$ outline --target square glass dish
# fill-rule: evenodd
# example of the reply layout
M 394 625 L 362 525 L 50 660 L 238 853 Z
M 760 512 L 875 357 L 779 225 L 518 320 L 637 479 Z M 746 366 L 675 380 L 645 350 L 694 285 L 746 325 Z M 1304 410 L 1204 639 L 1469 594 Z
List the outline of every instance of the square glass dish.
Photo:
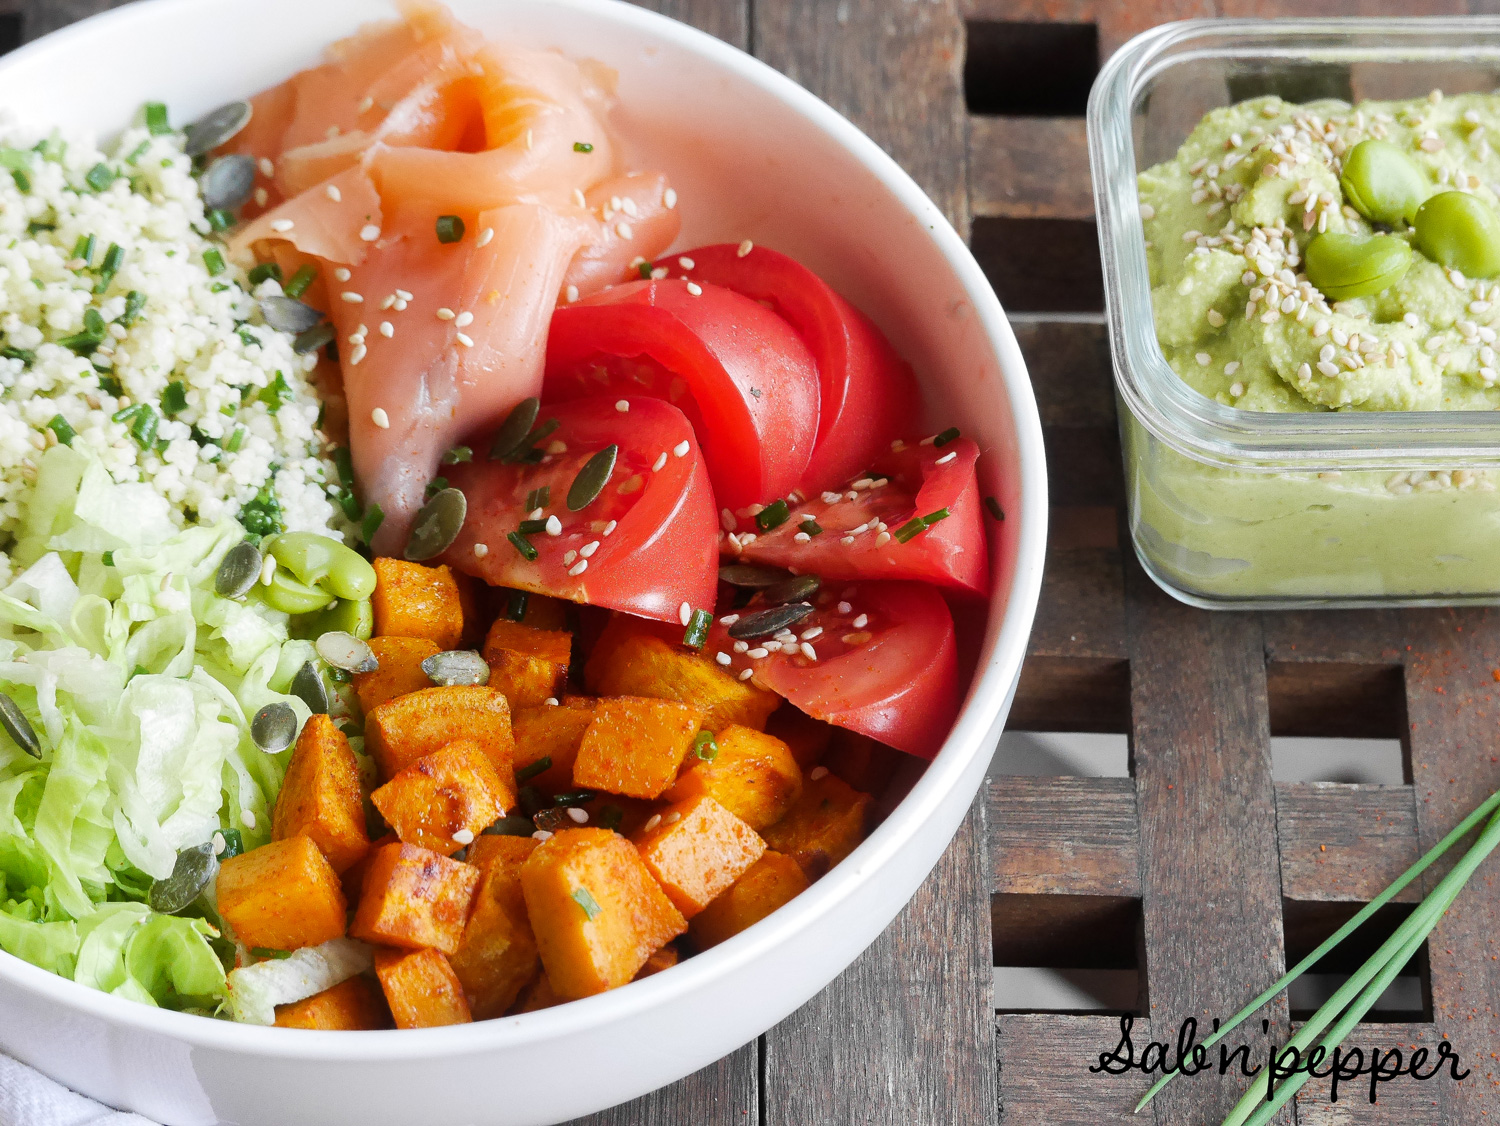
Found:
M 1495 383 L 1500 284 L 1470 280 L 1414 253 L 1409 282 L 1367 302 L 1333 303 L 1305 285 L 1300 253 L 1318 230 L 1318 193 L 1336 229 L 1360 230 L 1364 221 L 1340 197 L 1336 174 L 1300 164 L 1290 132 L 1282 151 L 1254 148 L 1238 131 L 1220 147 L 1263 164 L 1254 174 L 1286 178 L 1270 242 L 1278 261 L 1255 275 L 1253 252 L 1217 290 L 1217 309 L 1193 286 L 1158 290 L 1154 309 L 1152 269 L 1174 246 L 1152 249 L 1137 175 L 1172 159 L 1209 111 L 1272 95 L 1309 106 L 1317 142 L 1340 154 L 1364 135 L 1421 137 L 1417 154 L 1436 191 L 1457 187 L 1495 202 L 1500 191 L 1500 131 L 1491 150 L 1483 129 L 1492 110 L 1500 130 L 1500 18 L 1200 20 L 1157 26 L 1117 51 L 1099 75 L 1088 108 L 1088 133 L 1128 494 L 1128 515 L 1136 554 L 1161 587 L 1185 602 L 1213 609 L 1500 603 L 1500 388 Z M 1408 381 L 1403 394 L 1386 397 L 1445 409 L 1315 409 L 1341 404 L 1319 390 L 1371 379 Z M 1193 352 L 1192 330 L 1179 328 L 1184 304 L 1193 323 L 1255 322 L 1243 375 L 1238 353 Z M 1420 98 L 1409 114 L 1354 118 L 1349 103 Z M 1380 343 L 1373 355 L 1348 342 L 1350 316 L 1363 314 Z M 1255 239 L 1269 212 L 1253 212 L 1228 233 L 1229 250 Z M 1256 103 L 1275 124 L 1268 142 L 1287 123 L 1273 103 Z M 1221 189 L 1195 181 L 1193 208 Z M 1204 248 L 1199 231 L 1155 224 Z M 1215 224 L 1236 215 L 1234 191 Z

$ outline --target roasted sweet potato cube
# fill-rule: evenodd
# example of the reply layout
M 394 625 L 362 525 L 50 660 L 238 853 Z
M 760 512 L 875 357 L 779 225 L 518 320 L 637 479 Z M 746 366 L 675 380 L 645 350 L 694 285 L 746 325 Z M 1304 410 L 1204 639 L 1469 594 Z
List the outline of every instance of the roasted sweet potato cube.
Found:
M 698 948 L 706 949 L 730 938 L 767 916 L 811 885 L 795 859 L 768 849 L 729 889 L 721 894 L 691 921 L 690 933 Z
M 730 887 L 766 850 L 765 842 L 743 821 L 709 796 L 700 795 L 669 805 L 653 828 L 640 830 L 632 837 L 647 867 L 680 912 L 689 919 L 704 909 L 715 897 Z
M 537 976 L 540 964 L 521 886 L 521 866 L 538 844 L 534 839 L 510 836 L 488 836 L 474 843 L 489 842 L 474 861 L 482 873 L 469 919 L 451 963 L 463 986 L 475 1019 L 487 1019 L 502 1015 L 513 1005 L 522 989 Z
M 573 765 L 573 781 L 577 786 L 644 799 L 656 798 L 672 784 L 704 718 L 697 708 L 664 700 L 626 697 L 598 701 Z
M 802 774 L 788 746 L 778 738 L 740 725 L 732 725 L 715 735 L 716 752 L 711 760 L 705 760 L 700 753 L 689 754 L 683 771 L 665 795 L 666 800 L 676 802 L 701 794 L 710 796 L 753 829 L 759 830 L 779 820 L 797 799 L 802 790 Z
M 503 779 L 512 771 L 513 742 L 509 706 L 502 692 L 483 686 L 428 687 L 388 701 L 375 708 L 365 719 L 366 750 L 375 760 L 383 778 L 389 779 L 417 760 L 462 737 L 478 741 Z
M 336 872 L 342 873 L 362 858 L 369 849 L 357 761 L 347 739 L 327 714 L 312 715 L 302 728 L 290 760 L 273 812 L 273 840 L 278 840 L 300 835 L 308 837 L 320 848 Z
M 505 693 L 513 709 L 543 704 L 548 698 L 559 699 L 565 693 L 572 650 L 572 635 L 566 632 L 541 629 L 501 617 L 491 625 L 481 653 L 491 669 L 490 686 Z
M 460 643 L 464 629 L 463 608 L 458 583 L 447 565 L 431 567 L 403 560 L 381 557 L 374 561 L 377 583 L 372 599 L 375 635 L 430 639 L 441 650 L 453 649 Z
M 345 933 L 346 903 L 337 874 L 312 839 L 299 835 L 271 842 L 222 862 L 216 884 L 218 911 L 245 946 L 287 950 L 320 944 Z
M 448 856 L 465 846 L 516 803 L 515 783 L 499 774 L 479 743 L 471 739 L 457 739 L 443 748 L 415 761 L 373 792 L 370 799 L 401 840 Z
M 369 849 L 361 859 L 341 874 L 341 884 L 347 902 L 357 905 L 362 896 L 365 876 L 376 852 L 387 844 L 398 843 L 399 839 L 394 833 L 389 832 L 372 842 Z
M 296 1003 L 276 1006 L 275 1026 L 321 1030 L 375 1030 L 391 1027 L 392 1019 L 380 989 L 369 977 L 355 976 L 339 984 Z
M 417 1028 L 469 1023 L 472 1019 L 460 982 L 444 954 L 437 949 L 425 948 L 413 951 L 382 949 L 375 952 L 375 970 L 397 1028 Z
M 633 980 L 641 980 L 676 965 L 680 959 L 680 953 L 675 943 L 669 943 L 652 954 L 638 972 Z
M 385 846 L 376 851 L 365 876 L 363 893 L 348 933 L 371 943 L 410 948 L 433 947 L 451 955 L 458 947 L 480 874 L 477 868 L 416 846 L 399 843 Z
M 800 769 L 805 773 L 820 763 L 827 752 L 833 737 L 840 729 L 823 721 L 815 719 L 788 703 L 777 709 L 768 720 L 765 726 L 766 733 L 775 736 L 787 744 Z
M 560 998 L 573 999 L 598 993 L 630 982 L 652 953 L 687 929 L 685 920 L 657 884 L 631 842 L 608 829 L 563 829 L 541 844 L 522 865 L 521 883 L 529 915 L 549 984 Z
M 856 790 L 874 795 L 882 793 L 890 782 L 904 756 L 901 752 L 862 734 L 841 729 L 834 736 L 822 764 Z
M 369 644 L 379 664 L 377 671 L 354 675 L 353 681 L 363 712 L 367 715 L 380 705 L 399 696 L 431 687 L 432 682 L 421 667 L 422 660 L 441 651 L 429 638 L 413 638 L 390 636 L 370 638 Z
M 528 776 L 526 783 L 545 793 L 558 793 L 573 787 L 573 768 L 584 734 L 593 718 L 591 700 L 590 707 L 544 705 L 517 709 L 512 715 L 515 771 L 521 772 L 546 758 L 549 764 L 537 774 Z
M 856 791 L 836 775 L 813 770 L 806 779 L 801 797 L 782 819 L 764 830 L 764 838 L 768 846 L 795 859 L 809 879 L 817 879 L 850 853 L 863 839 L 870 795 Z
M 672 628 L 619 614 L 613 617 L 596 644 L 585 667 L 585 682 L 595 695 L 648 697 L 678 701 L 703 710 L 705 727 L 715 731 L 734 723 L 761 729 L 780 702 L 780 697 L 747 681 L 741 681 L 720 667 L 710 655 L 681 647 L 679 630 L 675 638 L 662 635 Z
M 559 996 L 553 989 L 545 972 L 540 972 L 529 984 L 522 989 L 516 1003 L 509 1011 L 509 1015 L 537 1011 L 564 1003 L 566 999 Z

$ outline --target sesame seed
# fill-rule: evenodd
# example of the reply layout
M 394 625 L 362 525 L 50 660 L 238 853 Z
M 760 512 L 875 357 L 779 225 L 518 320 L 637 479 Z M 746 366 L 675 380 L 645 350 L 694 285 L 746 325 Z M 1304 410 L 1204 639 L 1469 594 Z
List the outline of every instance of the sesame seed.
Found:
M 577 550 L 570 549 L 564 554 L 563 559 L 565 566 L 573 563 L 577 557 Z
M 546 448 L 546 453 L 554 455 L 560 455 L 566 453 L 568 449 L 567 445 L 561 440 L 555 439 L 550 442 Z
M 616 232 L 621 239 L 626 240 L 632 239 L 633 235 L 633 230 L 630 224 L 622 220 L 615 227 Z
M 842 537 L 840 542 L 846 546 L 853 545 L 856 541 L 854 535 L 847 535 Z
M 677 261 L 683 270 L 691 270 L 695 268 L 695 263 L 692 258 L 685 256 L 680 256 Z
M 456 316 L 454 323 L 456 327 L 461 328 L 466 327 L 473 322 L 474 318 L 472 312 L 464 311 Z
M 823 627 L 819 626 L 815 626 L 801 633 L 801 641 L 810 641 L 815 639 L 823 633 Z
M 351 366 L 359 364 L 365 357 L 367 353 L 367 348 L 364 343 L 360 343 L 355 346 L 350 355 L 349 360 Z
M 257 187 L 254 191 L 254 199 L 256 204 L 262 207 L 266 206 L 269 199 L 269 193 L 264 187 Z
M 825 491 L 820 495 L 823 502 L 830 505 L 838 503 L 843 498 L 841 493 Z
M 583 824 L 587 823 L 589 819 L 589 815 L 587 811 L 581 808 L 574 806 L 567 807 L 567 814 L 572 821 L 577 824 Z
M 738 679 L 741 681 L 745 681 L 751 678 L 755 670 L 748 668 L 738 674 Z
M 451 839 L 456 843 L 463 845 L 467 845 L 473 842 L 474 836 L 473 831 L 467 828 L 461 828 L 452 834 Z
M 570 576 L 576 577 L 582 574 L 588 567 L 588 559 L 579 559 L 577 563 L 567 570 Z
M 594 540 L 583 546 L 579 551 L 580 556 L 586 559 L 592 556 L 597 550 L 600 545 L 600 541 Z
M 274 556 L 267 554 L 263 559 L 259 582 L 263 585 L 269 586 L 274 576 L 277 566 L 277 562 Z
M 741 242 L 737 248 L 737 256 L 742 258 L 748 255 L 753 248 L 753 243 L 750 239 L 746 239 Z
M 701 286 L 691 280 L 686 283 L 686 288 L 689 293 L 694 296 L 699 296 L 703 293 Z
M 674 446 L 672 452 L 678 458 L 686 456 L 690 449 L 690 443 L 685 439 Z
M 1339 375 L 1339 369 L 1335 364 L 1329 361 L 1320 361 L 1317 365 L 1318 370 L 1325 376 L 1332 377 Z
M 956 450 L 938 458 L 935 464 L 940 465 L 946 464 L 954 460 L 957 457 Z
M 666 452 L 661 452 L 652 464 L 652 472 L 659 472 L 665 465 L 667 460 L 667 456 Z
M 381 230 L 376 224 L 367 224 L 359 231 L 359 236 L 362 241 L 372 242 L 380 238 Z
M 328 199 L 334 202 L 341 202 L 341 193 L 337 186 L 330 183 L 325 188 L 325 193 Z
M 626 413 L 629 411 L 630 407 L 629 401 L 625 399 L 616 400 L 615 409 L 621 413 Z
M 554 514 L 547 517 L 545 529 L 546 533 L 551 536 L 559 536 L 563 530 L 559 518 Z
M 481 248 L 487 245 L 491 241 L 494 236 L 494 231 L 492 227 L 486 227 L 480 233 L 476 241 L 476 246 Z
M 1230 376 L 1234 375 L 1241 366 L 1240 361 L 1231 361 L 1224 366 L 1224 374 Z
M 393 337 L 394 333 L 394 327 L 390 321 L 382 321 L 379 326 L 379 331 L 381 335 L 387 338 Z
M 852 623 L 855 629 L 863 629 L 868 623 L 868 615 L 862 613 L 855 618 Z
M 273 231 L 284 233 L 291 230 L 295 225 L 293 220 L 289 219 L 279 219 L 271 222 L 270 225 Z
M 397 300 L 396 295 L 392 294 L 387 296 L 380 302 L 379 307 L 382 310 L 387 310 L 391 308 L 396 304 Z
M 648 832 L 658 827 L 662 820 L 661 814 L 653 814 L 643 826 L 643 830 Z
M 471 348 L 475 345 L 472 338 L 466 334 L 458 331 L 455 335 L 456 342 L 466 348 Z
M 1212 358 L 1210 354 L 1206 352 L 1200 352 L 1195 355 L 1196 362 L 1201 366 L 1206 366 L 1210 363 Z
M 371 411 L 371 419 L 374 425 L 382 429 L 388 429 L 390 424 L 388 415 L 384 408 L 376 407 Z
M 852 612 L 852 605 L 846 601 L 840 601 L 837 606 L 837 612 L 841 615 L 846 615 Z
M 476 557 L 482 558 L 488 555 L 488 545 L 481 542 L 474 545 L 473 552 Z
M 342 291 L 340 295 L 343 302 L 354 304 L 359 303 L 363 303 L 364 299 L 363 295 L 354 291 Z
M 605 526 L 602 533 L 605 536 L 609 536 L 617 527 L 617 521 L 611 519 Z
M 555 697 L 549 697 L 544 700 L 544 704 L 547 706 L 558 706 L 560 701 Z
M 809 533 L 799 531 L 793 535 L 794 541 L 800 543 L 805 543 L 810 542 L 811 537 Z
M 351 278 L 351 273 L 346 267 L 337 267 L 334 272 L 335 279 L 341 282 L 346 282 Z
M 891 533 L 883 530 L 877 536 L 875 541 L 876 547 L 882 547 L 891 541 Z
M 257 823 L 257 819 L 253 811 L 247 808 L 241 811 L 241 820 L 245 827 L 249 829 L 254 829 Z
M 678 197 L 675 190 L 669 187 L 664 191 L 663 200 L 665 206 L 668 210 L 675 208 Z
M 816 766 L 809 773 L 809 780 L 818 781 L 830 774 L 828 768 L 824 766 Z
M 413 299 L 414 295 L 410 292 L 403 289 L 397 288 L 394 293 L 398 301 L 409 301 Z
M 553 836 L 552 832 L 545 830 L 537 830 L 532 834 L 532 838 L 538 841 L 544 842 L 548 840 Z
M 437 318 L 444 321 L 455 319 L 455 313 L 450 309 L 446 307 L 440 307 L 436 312 Z
M 732 659 L 730 655 L 722 651 L 718 651 L 715 655 L 715 661 L 722 666 L 727 666 L 732 663 Z
M 690 623 L 692 616 L 692 608 L 689 602 L 684 601 L 680 604 L 679 611 L 679 618 L 682 625 L 686 626 Z
M 1241 382 L 1237 381 L 1230 386 L 1230 395 L 1237 398 L 1245 394 L 1245 385 Z
M 573 303 L 578 300 L 579 294 L 577 287 L 571 284 L 566 287 L 564 295 L 567 303 Z

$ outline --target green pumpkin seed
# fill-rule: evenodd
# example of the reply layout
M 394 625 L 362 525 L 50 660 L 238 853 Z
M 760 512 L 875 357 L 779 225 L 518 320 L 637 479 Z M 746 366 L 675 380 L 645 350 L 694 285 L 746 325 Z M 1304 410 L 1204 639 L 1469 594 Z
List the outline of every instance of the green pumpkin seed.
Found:
M 298 354 L 307 354 L 332 342 L 335 336 L 334 326 L 327 322 L 322 322 L 297 334 L 293 342 L 293 351 Z
M 507 835 L 525 837 L 531 836 L 536 831 L 536 826 L 531 818 L 521 815 L 513 815 L 500 818 L 482 831 L 484 835 Z
M 535 397 L 528 397 L 517 404 L 509 413 L 497 431 L 490 447 L 489 456 L 490 460 L 500 460 L 512 456 L 524 445 L 535 424 L 540 408 L 539 400 Z
M 490 668 L 478 651 L 445 651 L 425 658 L 421 663 L 422 670 L 436 686 L 468 686 L 489 684 Z
M 241 131 L 251 120 L 253 109 L 248 101 L 235 101 L 220 107 L 186 126 L 184 150 L 188 156 L 197 157 L 225 143 Z
M 1340 183 L 1345 198 L 1356 211 L 1375 222 L 1391 226 L 1413 222 L 1418 209 L 1432 192 L 1432 185 L 1426 173 L 1408 153 L 1391 143 L 1375 139 L 1367 139 L 1355 145 L 1345 158 Z
M 1412 259 L 1411 247 L 1400 237 L 1381 235 L 1367 237 L 1330 231 L 1311 240 L 1304 253 L 1304 267 L 1308 280 L 1332 301 L 1339 301 L 1379 293 L 1401 279 L 1409 267 Z
M 256 172 L 256 161 L 247 154 L 228 154 L 215 159 L 200 177 L 200 188 L 206 209 L 233 209 L 245 201 L 253 191 Z
M 578 473 L 569 489 L 566 500 L 567 509 L 574 512 L 580 511 L 597 498 L 613 474 L 619 450 L 618 444 L 611 444 L 593 455 Z
M 790 573 L 782 569 L 763 567 L 747 564 L 730 564 L 719 567 L 719 580 L 734 586 L 747 589 L 764 589 L 785 581 Z
M 792 577 L 764 589 L 762 594 L 765 604 L 773 606 L 785 603 L 805 601 L 816 595 L 821 586 L 821 579 L 815 574 L 805 574 Z
M 364 641 L 348 632 L 340 631 L 330 631 L 319 636 L 313 645 L 321 658 L 332 667 L 356 674 L 375 672 L 379 667 L 379 662 L 370 646 Z
M 1432 196 L 1417 211 L 1414 227 L 1417 246 L 1427 257 L 1445 267 L 1457 270 L 1470 278 L 1486 278 L 1500 273 L 1500 213 L 1480 196 L 1460 191 L 1444 191 Z
M 285 296 L 271 296 L 260 299 L 260 307 L 265 324 L 278 331 L 299 334 L 319 324 L 324 318 L 322 313 L 301 301 Z
M 0 724 L 15 743 L 30 756 L 40 759 L 42 755 L 41 745 L 37 735 L 30 722 L 11 696 L 5 693 L 0 693 Z
M 463 527 L 467 513 L 467 502 L 464 492 L 452 487 L 439 490 L 418 510 L 404 553 L 406 559 L 419 562 L 431 559 L 443 553 L 455 541 Z
M 326 688 L 320 675 L 311 661 L 306 661 L 292 679 L 291 694 L 303 700 L 313 714 L 327 714 L 329 707 L 329 701 Z
M 749 640 L 773 635 L 813 614 L 814 607 L 808 602 L 794 602 L 773 607 L 744 616 L 728 628 L 729 636 L 737 640 Z
M 179 851 L 170 877 L 153 881 L 148 894 L 148 904 L 152 910 L 165 914 L 177 914 L 192 905 L 216 877 L 219 864 L 212 841 Z
M 238 599 L 248 594 L 260 577 L 264 563 L 262 554 L 254 544 L 246 541 L 233 546 L 223 557 L 215 575 L 215 591 L 220 597 Z
M 285 702 L 272 702 L 259 709 L 253 718 L 250 727 L 251 738 L 258 748 L 267 753 L 276 754 L 291 746 L 298 734 L 298 725 L 295 711 Z

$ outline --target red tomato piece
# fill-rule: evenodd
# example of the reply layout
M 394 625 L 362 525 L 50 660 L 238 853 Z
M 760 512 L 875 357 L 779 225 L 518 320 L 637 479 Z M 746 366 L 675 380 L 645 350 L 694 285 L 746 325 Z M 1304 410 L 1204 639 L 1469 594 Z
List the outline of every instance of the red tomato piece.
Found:
M 819 387 L 816 369 L 807 348 L 784 321 L 756 302 L 719 286 L 692 284 L 702 292 L 694 295 L 680 278 L 619 284 L 555 312 L 548 341 L 543 398 L 551 402 L 601 394 L 654 396 L 671 402 L 686 414 L 702 444 L 717 503 L 735 509 L 779 495 L 800 481 L 812 453 L 818 418 Z
M 724 542 L 724 549 L 744 561 L 781 566 L 800 573 L 813 572 L 826 579 L 916 579 L 981 595 L 989 593 L 989 575 L 980 496 L 974 466 L 980 450 L 970 439 L 959 437 L 941 446 L 910 443 L 875 460 L 869 470 L 877 476 L 846 482 L 842 491 L 817 494 L 791 508 L 788 520 L 766 532 L 740 521 L 741 534 Z M 911 526 L 913 519 L 948 513 L 920 530 Z
M 713 607 L 717 584 L 716 520 L 711 489 L 693 429 L 679 409 L 651 397 L 627 397 L 628 411 L 619 411 L 615 394 L 542 408 L 539 426 L 554 418 L 561 425 L 539 444 L 547 453 L 539 464 L 493 461 L 476 447 L 475 461 L 446 468 L 449 484 L 463 491 L 469 506 L 465 525 L 441 561 L 490 583 L 676 622 L 684 601 L 691 607 Z M 572 484 L 590 458 L 612 444 L 619 448 L 613 471 L 596 498 L 579 511 L 571 512 L 566 501 Z M 556 534 L 541 528 L 525 533 L 520 545 L 508 537 L 529 519 L 551 522 Z M 546 502 L 538 505 L 535 494 L 545 488 Z
M 959 668 L 952 615 L 940 594 L 932 586 L 910 582 L 869 582 L 823 588 L 810 615 L 774 637 L 747 640 L 748 649 L 738 653 L 728 628 L 760 607 L 754 604 L 716 620 L 705 651 L 729 657 L 728 671 L 753 670 L 753 679 L 816 718 L 863 734 L 903 751 L 930 759 L 941 747 L 957 715 L 960 702 Z
M 785 254 L 756 245 L 742 255 L 736 244 L 716 244 L 664 257 L 656 264 L 674 275 L 684 274 L 698 282 L 720 285 L 770 307 L 794 328 L 813 356 L 821 383 L 820 415 L 814 452 L 803 478 L 804 490 L 829 488 L 864 469 L 919 417 L 921 407 L 917 385 L 910 368 L 872 322 L 810 270 Z

